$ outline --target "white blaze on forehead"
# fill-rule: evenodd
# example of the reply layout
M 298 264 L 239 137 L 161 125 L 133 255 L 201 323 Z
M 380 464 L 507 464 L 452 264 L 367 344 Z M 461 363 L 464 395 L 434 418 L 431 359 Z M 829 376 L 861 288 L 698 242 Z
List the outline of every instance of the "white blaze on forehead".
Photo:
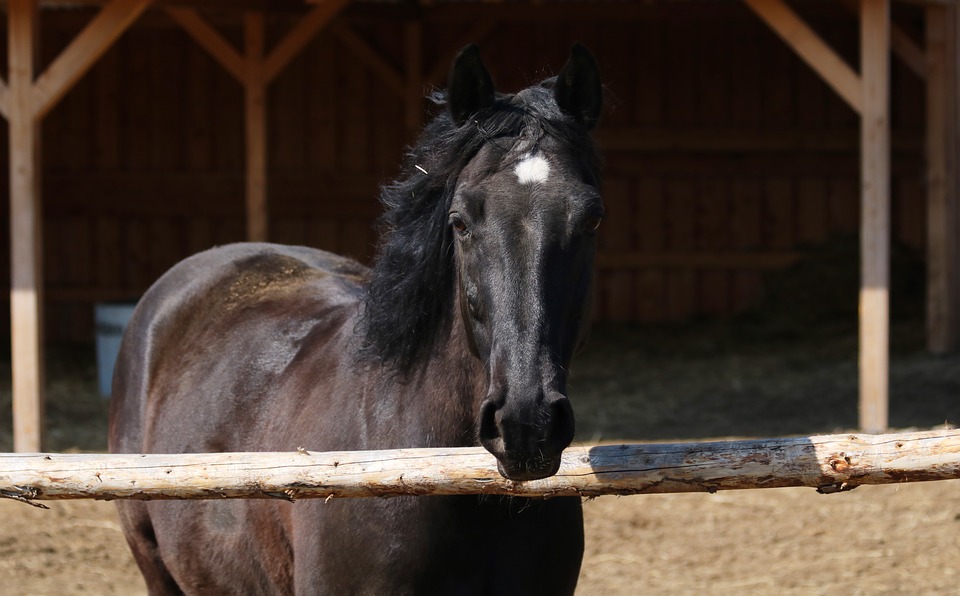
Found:
M 529 184 L 545 182 L 549 176 L 550 166 L 548 162 L 543 156 L 531 154 L 523 158 L 515 167 L 515 173 L 518 179 L 521 184 Z

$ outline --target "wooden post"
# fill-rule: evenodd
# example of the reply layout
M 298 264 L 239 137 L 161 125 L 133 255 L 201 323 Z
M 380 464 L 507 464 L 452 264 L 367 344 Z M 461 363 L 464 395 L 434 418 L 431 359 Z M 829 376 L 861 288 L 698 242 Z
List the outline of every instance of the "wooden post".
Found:
M 43 431 L 43 361 L 41 345 L 42 331 L 42 275 L 40 177 L 40 134 L 32 99 L 38 9 L 36 0 L 10 0 L 8 7 L 10 190 L 11 281 L 12 285 L 11 306 L 14 448 L 18 452 L 40 451 Z
M 860 384 L 859 412 L 861 430 L 876 433 L 886 430 L 888 422 L 890 207 L 890 134 L 889 127 L 890 11 L 889 0 L 861 0 L 861 75 L 863 83 L 861 125 L 861 263 L 859 372 Z
M 112 0 L 57 57 L 40 76 L 34 79 L 37 38 L 38 6 L 36 0 L 11 0 L 8 5 L 8 35 L 9 85 L 0 85 L 0 109 L 9 120 L 10 166 L 11 260 L 11 310 L 13 389 L 14 447 L 18 452 L 39 450 L 42 442 L 43 411 L 42 304 L 43 285 L 42 270 L 42 217 L 40 183 L 40 123 L 43 117 L 146 8 L 152 0 Z
M 264 16 L 262 12 L 247 12 L 244 19 L 246 72 L 244 79 L 245 101 L 246 157 L 247 170 L 246 175 L 247 237 L 248 241 L 265 242 L 268 236 L 266 144 L 267 140 L 266 121 L 266 81 L 264 75 Z
M 960 137 L 958 110 L 958 76 L 957 69 L 960 59 L 956 35 L 958 10 L 955 5 L 931 5 L 925 8 L 926 28 L 927 114 L 927 304 L 926 317 L 928 350 L 936 354 L 942 354 L 956 349 L 960 334 L 958 310 L 960 306 L 960 267 L 957 196 L 958 192 L 957 142 Z
M 242 55 L 192 8 L 167 7 L 165 12 L 243 85 L 245 94 L 247 240 L 252 241 L 266 241 L 269 235 L 267 190 L 268 184 L 267 161 L 267 87 L 315 36 L 324 27 L 345 7 L 349 0 L 326 0 L 309 12 L 265 57 L 265 33 L 264 14 L 259 11 L 246 12 L 244 18 L 244 51 Z

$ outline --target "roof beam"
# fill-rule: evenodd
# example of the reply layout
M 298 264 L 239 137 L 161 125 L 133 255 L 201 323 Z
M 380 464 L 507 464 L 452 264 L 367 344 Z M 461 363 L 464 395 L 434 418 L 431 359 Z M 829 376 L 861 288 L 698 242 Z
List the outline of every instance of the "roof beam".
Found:
M 166 12 L 191 38 L 203 48 L 226 70 L 238 81 L 243 83 L 246 75 L 245 59 L 218 31 L 200 16 L 195 9 L 167 7 Z
M 350 0 L 325 0 L 300 20 L 293 28 L 273 49 L 267 56 L 264 69 L 265 80 L 268 84 L 279 75 L 294 58 L 313 40 L 317 33 L 327 25 L 349 4 Z
M 109 5 L 105 6 L 69 45 L 47 68 L 34 84 L 32 94 L 37 118 L 43 118 L 73 86 L 96 62 L 149 6 L 153 0 L 112 0 Z
M 855 112 L 862 115 L 863 107 L 862 86 L 860 78 L 840 56 L 831 48 L 788 6 L 781 0 L 745 0 L 746 5 L 750 8 L 772 29 L 815 71 L 840 95 Z

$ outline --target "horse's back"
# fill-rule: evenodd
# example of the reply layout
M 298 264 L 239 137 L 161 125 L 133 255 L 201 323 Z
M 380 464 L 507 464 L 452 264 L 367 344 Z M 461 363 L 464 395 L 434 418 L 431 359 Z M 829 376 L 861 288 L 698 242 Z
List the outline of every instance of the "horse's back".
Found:
M 243 429 L 244 423 L 255 424 L 264 412 L 263 401 L 270 400 L 269 389 L 311 335 L 314 342 L 332 339 L 356 309 L 366 269 L 354 261 L 316 249 L 256 243 L 238 243 L 211 249 L 182 261 L 167 272 L 141 298 L 125 333 L 115 369 L 111 409 L 110 448 L 113 452 L 162 452 L 238 450 L 254 441 L 252 429 Z
M 215 248 L 190 257 L 170 269 L 143 295 L 126 330 L 115 369 L 109 436 L 111 452 L 153 452 L 260 451 L 293 447 L 269 442 L 279 437 L 296 442 L 303 438 L 276 432 L 297 419 L 296 404 L 282 389 L 284 373 L 304 349 L 329 353 L 332 363 L 339 359 L 360 295 L 365 268 L 350 259 L 308 248 L 246 243 Z M 192 591 L 271 593 L 292 582 L 289 521 L 282 510 L 259 503 L 229 501 L 201 502 L 129 502 L 117 503 L 127 539 L 153 594 Z M 206 556 L 222 562 L 214 566 L 199 564 Z

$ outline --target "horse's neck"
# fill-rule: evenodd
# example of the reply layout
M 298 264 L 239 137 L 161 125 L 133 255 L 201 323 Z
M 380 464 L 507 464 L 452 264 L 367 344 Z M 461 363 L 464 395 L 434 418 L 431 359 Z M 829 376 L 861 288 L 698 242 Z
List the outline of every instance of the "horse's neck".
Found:
M 433 356 L 418 377 L 418 394 L 416 398 L 424 424 L 440 443 L 447 445 L 456 444 L 473 445 L 475 438 L 475 422 L 480 403 L 485 396 L 487 383 L 483 365 L 470 351 L 458 320 L 447 335 L 438 342 Z

